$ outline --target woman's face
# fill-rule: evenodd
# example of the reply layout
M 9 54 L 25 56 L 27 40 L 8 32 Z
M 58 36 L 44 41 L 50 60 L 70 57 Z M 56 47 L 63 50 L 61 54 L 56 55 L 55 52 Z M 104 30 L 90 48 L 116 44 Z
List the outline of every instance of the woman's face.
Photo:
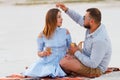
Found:
M 60 10 L 57 15 L 57 26 L 59 26 L 59 28 L 62 24 L 62 19 L 63 21 Z

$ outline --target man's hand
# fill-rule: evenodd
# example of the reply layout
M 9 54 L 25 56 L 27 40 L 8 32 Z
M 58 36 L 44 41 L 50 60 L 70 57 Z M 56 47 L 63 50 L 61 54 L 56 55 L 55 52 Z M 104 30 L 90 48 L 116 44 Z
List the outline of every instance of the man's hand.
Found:
M 80 43 L 79 41 L 78 47 L 81 53 L 82 51 L 83 41 L 81 41 Z
M 77 50 L 79 50 L 78 46 L 70 46 L 69 52 L 74 55 Z
M 68 9 L 64 4 L 59 2 L 60 3 L 56 3 L 56 7 L 60 7 L 62 10 L 66 12 Z

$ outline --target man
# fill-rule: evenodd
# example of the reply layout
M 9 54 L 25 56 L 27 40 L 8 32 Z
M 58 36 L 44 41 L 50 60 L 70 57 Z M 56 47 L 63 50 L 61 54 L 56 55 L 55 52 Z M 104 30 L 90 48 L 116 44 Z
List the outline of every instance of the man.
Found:
M 79 14 L 65 6 L 63 3 L 57 3 L 56 6 L 61 8 L 67 14 L 77 23 L 81 26 L 84 26 L 87 30 L 86 29 L 86 34 L 84 42 L 84 46 L 81 52 L 77 46 L 71 47 L 70 52 L 76 57 L 74 57 L 70 55 L 66 55 L 60 62 L 60 64 L 63 69 L 66 73 L 71 72 L 78 73 L 76 74 L 82 75 L 88 77 L 97 77 L 101 75 L 106 71 L 109 64 L 112 51 L 111 48 L 111 43 L 106 30 L 104 25 L 101 22 L 101 12 L 96 8 L 90 8 L 86 10 L 86 14 L 83 17 Z

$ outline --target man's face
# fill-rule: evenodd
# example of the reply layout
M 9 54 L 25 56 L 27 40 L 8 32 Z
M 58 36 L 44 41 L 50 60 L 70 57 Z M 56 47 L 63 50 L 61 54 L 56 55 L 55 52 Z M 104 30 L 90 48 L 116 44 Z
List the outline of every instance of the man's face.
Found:
M 89 12 L 87 12 L 84 17 L 83 20 L 84 18 L 84 27 L 88 29 L 90 29 L 91 28 L 90 23 L 90 19 L 91 19 L 89 15 Z

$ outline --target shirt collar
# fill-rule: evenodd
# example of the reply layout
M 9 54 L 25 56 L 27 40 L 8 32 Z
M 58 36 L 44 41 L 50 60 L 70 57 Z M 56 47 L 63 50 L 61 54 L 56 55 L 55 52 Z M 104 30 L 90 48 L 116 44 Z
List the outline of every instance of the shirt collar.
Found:
M 93 37 L 97 36 L 98 33 L 102 30 L 103 26 L 103 24 L 101 24 L 93 33 L 89 34 L 90 31 L 88 29 L 87 33 L 87 37 Z

